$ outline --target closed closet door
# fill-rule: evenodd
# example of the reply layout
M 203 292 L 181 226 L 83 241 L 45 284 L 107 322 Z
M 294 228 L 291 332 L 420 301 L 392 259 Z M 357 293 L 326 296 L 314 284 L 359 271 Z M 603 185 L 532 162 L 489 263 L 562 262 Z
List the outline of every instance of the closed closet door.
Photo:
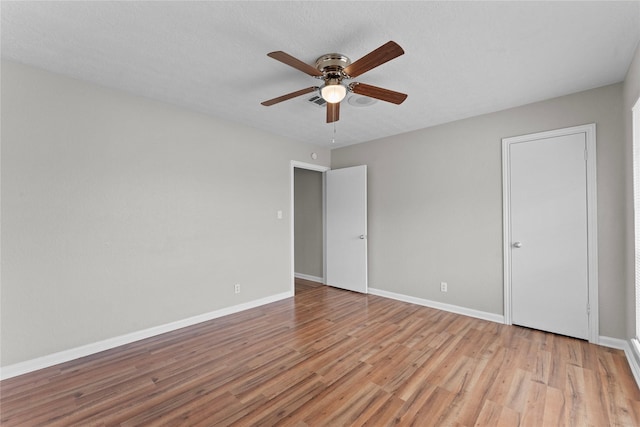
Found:
M 529 140 L 510 144 L 508 150 L 510 190 L 510 225 L 511 297 L 512 323 L 524 326 L 584 339 L 589 336 L 589 267 L 587 225 L 588 214 L 587 203 L 587 150 L 585 133 L 580 132 L 556 137 Z

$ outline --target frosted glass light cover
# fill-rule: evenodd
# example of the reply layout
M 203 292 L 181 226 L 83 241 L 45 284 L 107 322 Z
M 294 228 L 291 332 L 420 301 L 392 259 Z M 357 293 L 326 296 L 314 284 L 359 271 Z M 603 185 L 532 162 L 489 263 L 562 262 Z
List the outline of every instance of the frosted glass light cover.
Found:
M 323 99 L 329 103 L 338 103 L 343 100 L 346 95 L 347 90 L 346 87 L 340 84 L 333 84 L 329 85 L 325 85 L 321 90 L 321 94 Z

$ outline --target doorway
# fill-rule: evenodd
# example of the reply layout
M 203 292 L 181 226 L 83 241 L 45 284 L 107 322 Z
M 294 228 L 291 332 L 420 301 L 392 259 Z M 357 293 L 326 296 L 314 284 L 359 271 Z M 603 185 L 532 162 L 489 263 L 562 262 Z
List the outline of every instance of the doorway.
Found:
M 331 168 L 300 162 L 292 161 L 290 166 L 291 198 L 291 292 L 295 295 L 295 279 L 299 278 L 325 284 L 325 249 L 324 245 L 325 233 L 324 205 L 325 201 L 324 190 L 324 173 Z
M 598 313 L 596 187 L 595 124 L 587 125 L 503 139 L 503 170 L 505 322 L 589 340 L 596 343 L 598 339 Z
M 291 294 L 295 294 L 295 277 L 315 281 L 332 286 L 363 293 L 368 293 L 367 276 L 367 228 L 366 165 L 355 166 L 334 170 L 327 167 L 292 161 L 290 167 L 290 193 L 291 197 L 290 212 L 291 260 L 290 264 Z M 311 192 L 316 193 L 313 212 L 308 212 L 309 208 L 305 203 L 297 206 L 296 183 L 300 184 L 309 176 L 314 183 Z M 322 223 L 322 258 L 320 262 L 318 235 L 318 182 L 316 172 L 322 176 L 322 207 L 321 211 Z M 313 238 L 313 249 L 309 250 L 308 242 L 301 241 L 308 238 Z M 309 219 L 303 216 L 315 216 L 314 225 L 309 225 Z M 313 270 L 301 271 L 304 266 L 315 266 Z M 319 264 L 322 264 L 322 276 L 316 276 L 320 270 Z M 302 211 L 302 216 L 296 215 L 296 210 Z M 305 258 L 298 262 L 295 258 Z M 300 194 L 310 190 L 304 189 Z
M 323 172 L 299 168 L 294 168 L 294 267 L 295 277 L 320 283 L 324 283 L 324 245 L 323 196 Z

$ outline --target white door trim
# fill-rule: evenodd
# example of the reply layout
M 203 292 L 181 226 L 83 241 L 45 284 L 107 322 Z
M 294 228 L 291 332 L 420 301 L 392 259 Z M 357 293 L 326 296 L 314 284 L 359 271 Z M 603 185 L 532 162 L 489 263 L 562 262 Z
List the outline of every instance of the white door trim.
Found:
M 597 344 L 599 339 L 598 280 L 598 252 L 597 229 L 597 186 L 596 163 L 596 125 L 594 123 L 584 125 L 502 139 L 503 225 L 504 307 L 505 324 L 512 324 L 511 285 L 511 222 L 510 175 L 509 146 L 514 143 L 562 136 L 580 133 L 584 133 L 586 137 L 587 185 L 587 234 L 588 256 L 588 293 L 590 313 L 588 338 L 589 342 Z
M 290 215 L 289 213 L 290 223 L 290 289 L 293 296 L 295 293 L 295 232 L 294 223 L 295 195 L 294 187 L 295 175 L 295 168 L 304 169 L 321 172 L 323 173 L 323 230 L 326 229 L 324 208 L 325 204 L 324 173 L 331 169 L 329 167 L 308 163 L 292 160 L 290 163 Z M 326 277 L 326 253 L 323 256 L 323 277 Z M 323 250 L 326 250 L 326 236 L 323 232 Z

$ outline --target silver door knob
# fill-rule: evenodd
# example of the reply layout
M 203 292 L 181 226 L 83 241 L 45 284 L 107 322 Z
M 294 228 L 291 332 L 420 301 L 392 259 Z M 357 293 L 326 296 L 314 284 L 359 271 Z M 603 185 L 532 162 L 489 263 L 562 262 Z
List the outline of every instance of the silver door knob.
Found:
M 365 239 L 365 235 L 361 235 L 360 234 L 359 239 L 364 240 Z
M 522 247 L 522 243 L 520 242 L 514 242 L 513 245 L 514 248 L 520 248 Z

